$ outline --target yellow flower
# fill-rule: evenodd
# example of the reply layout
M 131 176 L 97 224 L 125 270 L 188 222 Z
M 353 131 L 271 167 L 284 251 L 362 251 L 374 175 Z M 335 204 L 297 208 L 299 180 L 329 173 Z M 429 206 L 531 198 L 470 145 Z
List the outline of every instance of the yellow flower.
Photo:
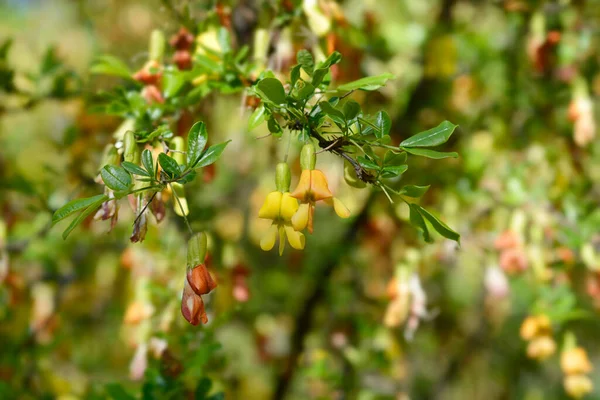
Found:
M 583 374 L 588 373 L 592 371 L 593 367 L 589 359 L 585 350 L 581 347 L 574 347 L 561 353 L 561 358 L 560 362 L 561 368 L 566 375 Z
M 529 358 L 539 360 L 541 361 L 548 358 L 554 354 L 556 350 L 556 344 L 554 340 L 549 336 L 544 335 L 535 338 L 530 342 L 527 348 L 527 354 Z
M 569 375 L 565 377 L 563 382 L 565 390 L 569 396 L 576 398 L 580 398 L 589 393 L 593 390 L 593 384 L 590 378 L 585 375 L 579 374 L 577 375 Z
M 292 219 L 293 228 L 300 231 L 308 227 L 309 232 L 313 233 L 313 221 L 315 205 L 317 201 L 323 201 L 327 204 L 334 207 L 336 214 L 342 218 L 349 218 L 350 212 L 346 206 L 338 199 L 334 197 L 328 186 L 327 178 L 321 170 L 314 169 L 315 161 L 314 145 L 308 144 L 303 147 L 301 154 L 301 163 L 303 170 L 301 174 L 299 182 L 296 188 L 290 195 L 302 202 L 297 212 Z
M 290 195 L 299 200 L 301 204 L 298 211 L 292 219 L 293 226 L 297 230 L 302 230 L 308 227 L 309 232 L 313 233 L 313 219 L 315 206 L 317 201 L 323 201 L 327 204 L 333 206 L 336 214 L 342 218 L 349 218 L 350 212 L 346 206 L 338 199 L 334 197 L 329 188 L 327 180 L 322 171 L 315 169 L 311 170 L 303 170 L 297 187 Z
M 269 194 L 259 212 L 259 218 L 267 219 L 271 219 L 273 222 L 271 226 L 260 242 L 261 248 L 266 251 L 271 250 L 276 242 L 277 236 L 279 233 L 279 254 L 282 255 L 285 245 L 285 236 L 294 249 L 303 250 L 305 243 L 305 239 L 303 234 L 293 229 L 291 222 L 293 216 L 298 209 L 298 203 L 296 199 L 290 196 L 289 192 L 281 193 L 283 192 L 275 191 Z

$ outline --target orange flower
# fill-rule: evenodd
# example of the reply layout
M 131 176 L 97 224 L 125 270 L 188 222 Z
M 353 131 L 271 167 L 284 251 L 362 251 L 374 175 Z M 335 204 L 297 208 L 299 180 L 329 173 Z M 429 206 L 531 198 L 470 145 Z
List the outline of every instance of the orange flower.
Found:
M 208 322 L 208 318 L 205 309 L 203 301 L 200 295 L 196 294 L 190 285 L 187 277 L 184 282 L 184 287 L 181 305 L 181 312 L 185 319 L 192 325 L 198 325 L 201 320 L 204 325 Z
M 349 218 L 350 212 L 346 206 L 338 199 L 334 197 L 328 186 L 327 179 L 323 172 L 314 168 L 316 162 L 316 158 L 314 146 L 311 143 L 304 145 L 301 154 L 301 163 L 303 170 L 298 184 L 296 188 L 290 195 L 302 202 L 296 213 L 292 218 L 292 224 L 295 230 L 300 231 L 308 227 L 309 232 L 313 233 L 313 227 L 314 209 L 317 201 L 323 201 L 329 205 L 333 205 L 336 214 L 342 218 Z
M 189 284 L 196 294 L 200 295 L 207 294 L 214 289 L 217 285 L 208 270 L 204 264 L 200 264 L 192 268 L 188 268 L 187 275 L 187 280 Z
M 207 294 L 214 289 L 217 285 L 210 274 L 204 263 L 206 257 L 207 243 L 207 239 L 205 233 L 198 233 L 191 238 L 188 243 L 187 262 L 187 270 L 182 297 L 181 308 L 182 314 L 187 321 L 193 325 L 197 325 L 201 320 L 204 325 L 208 322 L 207 316 L 201 295 Z

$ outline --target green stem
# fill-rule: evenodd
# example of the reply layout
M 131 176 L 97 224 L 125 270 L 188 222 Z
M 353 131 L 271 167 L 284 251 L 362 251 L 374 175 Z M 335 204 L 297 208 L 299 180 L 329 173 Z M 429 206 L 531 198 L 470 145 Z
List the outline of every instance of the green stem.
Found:
M 183 208 L 179 198 L 173 188 L 170 182 L 169 184 L 168 184 L 177 202 L 182 213 L 183 214 Z M 185 221 L 191 235 L 195 234 L 194 233 L 193 229 L 192 229 L 188 219 L 186 215 L 183 215 L 182 215 Z

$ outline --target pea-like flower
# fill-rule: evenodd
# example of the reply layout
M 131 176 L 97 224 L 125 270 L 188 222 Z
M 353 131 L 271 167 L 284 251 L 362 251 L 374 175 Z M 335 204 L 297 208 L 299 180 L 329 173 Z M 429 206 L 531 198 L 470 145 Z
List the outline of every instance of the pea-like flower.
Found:
M 193 325 L 201 323 L 206 324 L 208 320 L 203 300 L 201 296 L 207 294 L 213 290 L 217 285 L 210 274 L 204 263 L 207 245 L 206 235 L 202 233 L 198 233 L 191 238 L 188 244 L 187 265 L 187 270 L 182 297 L 181 312 L 185 319 Z
M 301 202 L 297 213 L 293 216 L 292 221 L 294 229 L 301 231 L 308 227 L 308 232 L 313 233 L 313 219 L 316 202 L 323 201 L 327 204 L 333 206 L 336 214 L 342 218 L 349 218 L 350 212 L 346 206 L 338 199 L 334 197 L 328 186 L 327 179 L 323 172 L 315 168 L 316 158 L 314 146 L 310 143 L 303 146 L 301 153 L 301 165 L 303 170 L 298 184 L 296 188 L 290 195 Z
M 286 237 L 293 249 L 302 250 L 305 244 L 305 239 L 303 234 L 295 230 L 292 225 L 292 218 L 298 210 L 298 203 L 296 199 L 289 194 L 289 187 L 291 179 L 288 163 L 278 163 L 276 171 L 276 178 L 277 190 L 268 194 L 263 205 L 259 211 L 259 218 L 268 219 L 273 221 L 267 232 L 260 241 L 260 245 L 263 250 L 268 251 L 273 248 L 278 236 L 279 236 L 279 254 L 281 255 L 285 247 L 285 241 Z

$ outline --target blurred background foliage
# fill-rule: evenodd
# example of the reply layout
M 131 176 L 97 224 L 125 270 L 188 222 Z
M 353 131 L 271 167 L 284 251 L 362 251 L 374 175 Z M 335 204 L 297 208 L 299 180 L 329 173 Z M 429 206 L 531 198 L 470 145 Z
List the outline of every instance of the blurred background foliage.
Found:
M 600 3 L 594 0 L 519 1 L 407 0 L 357 1 L 266 1 L 0 0 L 0 40 L 12 39 L 12 45 L 0 49 L 0 398 L 47 398 L 348 399 L 557 399 L 582 396 L 599 399 L 598 344 L 600 288 L 600 143 L 596 134 L 600 88 Z M 406 183 L 432 185 L 421 201 L 461 234 L 461 246 L 440 237 L 428 245 L 409 224 L 405 204 L 390 204 L 383 194 L 357 190 L 344 183 L 342 161 L 329 154 L 319 154 L 318 166 L 328 175 L 331 189 L 353 211 L 351 220 L 339 220 L 327 209 L 317 209 L 318 221 L 304 252 L 263 253 L 257 245 L 266 225 L 255 217 L 264 197 L 272 188 L 274 167 L 286 150 L 287 140 L 255 139 L 269 132 L 264 127 L 248 133 L 247 120 L 252 111 L 242 103 L 242 94 L 210 93 L 199 102 L 192 119 L 206 122 L 211 144 L 233 139 L 216 166 L 186 188 L 192 228 L 209 233 L 209 265 L 220 285 L 206 300 L 210 324 L 193 328 L 180 316 L 179 305 L 185 268 L 187 233 L 183 220 L 170 211 L 162 224 L 151 223 L 143 244 L 128 243 L 133 214 L 122 204 L 120 220 L 110 235 L 108 223 L 87 221 L 65 242 L 59 229 L 50 227 L 52 212 L 72 198 L 97 194 L 101 188 L 94 182 L 105 147 L 122 120 L 93 110 L 99 92 L 120 85 L 118 79 L 90 74 L 90 66 L 100 54 L 116 55 L 135 71 L 145 63 L 150 32 L 159 28 L 170 36 L 182 27 L 197 24 L 217 8 L 230 18 L 238 43 L 253 44 L 258 27 L 267 29 L 274 39 L 269 67 L 285 75 L 300 48 L 326 54 L 335 49 L 344 55 L 335 79 L 339 83 L 391 71 L 398 78 L 377 92 L 359 92 L 352 96 L 367 110 L 385 109 L 392 118 L 392 143 L 449 119 L 461 127 L 445 147 L 461 157 L 436 161 L 418 158 L 402 178 Z

